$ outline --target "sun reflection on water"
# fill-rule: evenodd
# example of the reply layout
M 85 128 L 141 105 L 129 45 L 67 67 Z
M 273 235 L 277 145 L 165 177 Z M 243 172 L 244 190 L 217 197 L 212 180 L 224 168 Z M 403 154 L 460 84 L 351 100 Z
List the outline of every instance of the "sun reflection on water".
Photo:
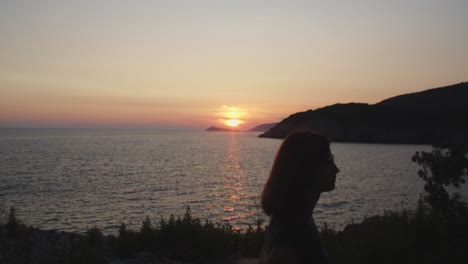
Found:
M 248 196 L 243 192 L 245 177 L 244 169 L 241 165 L 240 161 L 238 140 L 236 135 L 231 135 L 227 148 L 226 163 L 223 174 L 225 175 L 223 181 L 223 188 L 224 192 L 223 198 L 224 208 L 223 221 L 229 222 L 233 219 L 242 218 L 245 216 L 240 207 L 248 201 L 244 201 Z

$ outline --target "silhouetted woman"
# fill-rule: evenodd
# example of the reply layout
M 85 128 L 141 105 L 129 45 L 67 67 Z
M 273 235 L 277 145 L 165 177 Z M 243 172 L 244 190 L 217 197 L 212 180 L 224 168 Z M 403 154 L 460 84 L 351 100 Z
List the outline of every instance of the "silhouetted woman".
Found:
M 318 231 L 312 216 L 314 208 L 322 192 L 334 190 L 336 175 L 339 171 L 331 154 L 329 140 L 325 137 L 316 133 L 308 131 L 292 132 L 283 142 L 277 154 L 269 177 L 263 189 L 261 200 L 262 207 L 266 214 L 271 217 L 260 259 L 262 264 L 281 263 L 327 263 L 327 257 L 321 243 Z

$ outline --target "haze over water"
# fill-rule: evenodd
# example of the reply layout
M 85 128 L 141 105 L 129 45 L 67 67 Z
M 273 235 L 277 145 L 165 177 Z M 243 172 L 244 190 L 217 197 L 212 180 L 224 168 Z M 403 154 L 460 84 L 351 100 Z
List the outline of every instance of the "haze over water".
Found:
M 15 129 L 0 129 L 0 196 L 2 210 L 14 205 L 19 211 L 19 216 L 26 223 L 41 228 L 83 232 L 95 225 L 103 229 L 104 233 L 115 233 L 120 223 L 125 222 L 132 228 L 138 228 L 147 215 L 155 222 L 162 217 L 183 215 L 186 206 L 190 206 L 195 216 L 223 224 L 229 223 L 237 228 L 244 228 L 249 224 L 254 224 L 257 215 L 267 219 L 256 206 L 281 140 L 257 138 L 258 133 L 243 133 L 188 131 L 128 130 Z M 331 148 L 340 169 L 335 191 L 323 194 L 314 215 L 319 226 L 325 222 L 337 228 L 343 228 L 345 224 L 391 209 L 414 208 L 418 198 L 423 189 L 423 181 L 417 177 L 418 166 L 410 161 L 415 151 L 430 150 L 430 145 L 400 145 L 333 143 Z

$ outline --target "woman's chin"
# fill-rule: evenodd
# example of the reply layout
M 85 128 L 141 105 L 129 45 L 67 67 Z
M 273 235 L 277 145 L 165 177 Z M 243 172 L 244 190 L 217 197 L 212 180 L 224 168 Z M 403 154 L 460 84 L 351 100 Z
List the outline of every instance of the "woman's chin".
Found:
M 329 192 L 334 190 L 335 188 L 335 182 L 334 182 L 328 186 L 325 187 L 323 191 L 325 192 Z

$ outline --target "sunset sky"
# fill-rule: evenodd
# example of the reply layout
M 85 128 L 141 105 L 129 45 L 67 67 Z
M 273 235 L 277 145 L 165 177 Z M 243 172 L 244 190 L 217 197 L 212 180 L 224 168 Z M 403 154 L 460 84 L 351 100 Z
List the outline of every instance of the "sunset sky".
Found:
M 0 5 L 0 127 L 107 127 L 184 128 L 202 129 L 211 126 L 222 126 L 229 120 L 238 120 L 240 129 L 247 129 L 259 124 L 279 121 L 293 113 L 337 103 L 356 102 L 375 103 L 391 96 L 468 81 L 468 1 L 395 0 L 391 1 L 271 1 L 239 0 L 135 1 L 121 0 L 97 1 L 1 0 Z

